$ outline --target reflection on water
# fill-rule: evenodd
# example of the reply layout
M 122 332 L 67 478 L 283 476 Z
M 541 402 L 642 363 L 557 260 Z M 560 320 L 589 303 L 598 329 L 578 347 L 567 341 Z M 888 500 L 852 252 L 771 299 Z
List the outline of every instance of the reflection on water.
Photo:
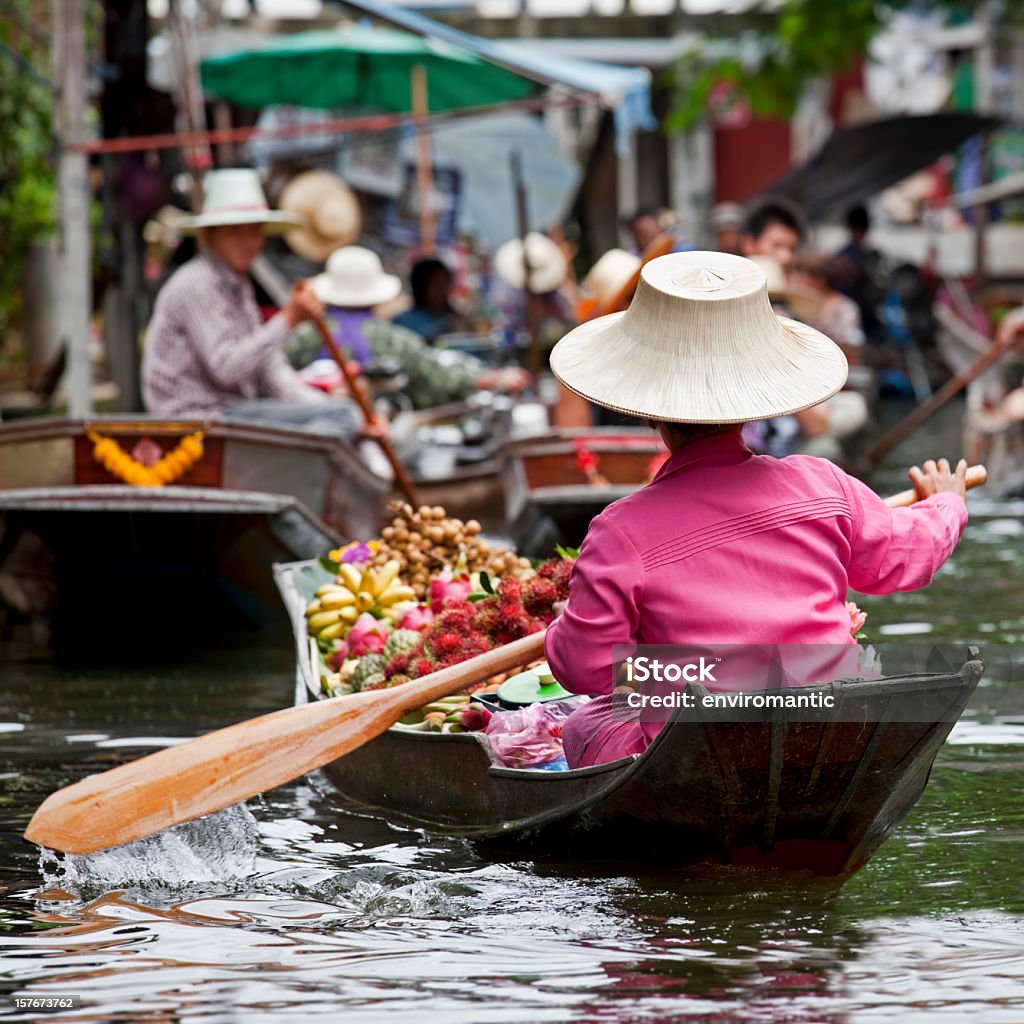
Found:
M 976 500 L 966 541 L 930 591 L 863 600 L 872 640 L 981 645 L 990 669 L 944 747 L 919 805 L 867 867 L 841 888 L 809 878 L 772 878 L 736 870 L 642 871 L 620 865 L 488 860 L 467 843 L 443 840 L 341 813 L 316 778 L 292 784 L 248 805 L 155 839 L 97 856 L 42 860 L 19 836 L 32 809 L 53 789 L 135 755 L 289 703 L 292 687 L 289 637 L 268 635 L 189 655 L 174 636 L 156 637 L 147 657 L 113 667 L 0 664 L 0 993 L 81 994 L 83 1009 L 46 1016 L 53 1020 L 211 1020 L 399 1017 L 411 1021 L 696 1020 L 810 1022 L 977 1020 L 992 1024 L 1024 1021 L 1024 797 L 1024 633 L 1019 566 L 1024 560 L 1023 507 Z M 881 491 L 898 490 L 902 481 L 881 481 Z M 0 1021 L 16 1017 L 0 999 Z

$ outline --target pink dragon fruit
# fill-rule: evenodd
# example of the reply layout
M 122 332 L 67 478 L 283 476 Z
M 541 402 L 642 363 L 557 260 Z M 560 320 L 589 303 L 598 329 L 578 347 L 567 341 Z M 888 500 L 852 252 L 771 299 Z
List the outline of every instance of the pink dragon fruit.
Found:
M 447 601 L 462 601 L 466 599 L 471 590 L 472 586 L 469 576 L 465 574 L 455 577 L 450 567 L 446 568 L 440 575 L 431 582 L 429 589 L 429 598 L 431 610 L 436 613 L 440 612 Z
M 378 620 L 368 613 L 363 613 L 358 617 L 346 636 L 346 640 L 350 649 L 350 657 L 360 657 L 372 653 L 380 653 L 383 649 L 389 633 L 389 629 L 386 624 Z
M 398 628 L 416 630 L 421 630 L 432 623 L 434 618 L 434 613 L 426 605 L 418 605 L 406 612 L 402 617 L 398 624 Z

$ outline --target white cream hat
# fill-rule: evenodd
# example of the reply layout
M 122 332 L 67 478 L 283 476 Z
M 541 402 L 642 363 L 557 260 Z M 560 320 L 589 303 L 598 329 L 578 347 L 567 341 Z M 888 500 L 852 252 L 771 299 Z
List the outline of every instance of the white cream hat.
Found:
M 280 234 L 305 224 L 305 219 L 291 214 L 270 210 L 257 172 L 250 168 L 232 168 L 210 171 L 204 179 L 204 199 L 202 211 L 197 215 L 183 216 L 173 224 L 175 230 L 184 233 L 193 233 L 204 227 L 260 223 L 267 234 Z
M 632 279 L 641 265 L 641 258 L 637 255 L 618 248 L 607 251 L 596 261 L 581 283 L 583 289 L 602 307 L 614 298 Z
M 526 237 L 527 254 L 529 259 L 531 292 L 542 294 L 556 290 L 564 282 L 568 269 L 568 264 L 564 253 L 551 238 L 538 232 L 529 232 Z M 514 239 L 499 247 L 495 254 L 494 263 L 496 272 L 507 284 L 517 289 L 524 288 L 525 276 L 523 254 L 523 243 L 521 239 Z
M 838 346 L 823 334 L 799 322 L 778 316 L 771 309 L 764 270 L 750 260 L 729 254 L 696 251 L 666 255 L 644 265 L 635 298 L 627 311 L 608 315 L 579 326 L 558 342 L 550 356 L 551 369 L 566 387 L 592 402 L 630 415 L 667 422 L 706 423 L 737 423 L 794 413 L 820 403 L 840 390 L 847 376 L 847 361 Z
M 308 223 L 308 227 L 289 231 L 284 238 L 286 242 L 298 255 L 315 262 L 323 262 L 338 248 L 349 244 L 358 238 L 361 228 L 361 214 L 358 201 L 354 193 L 340 177 L 328 171 L 315 170 L 298 174 L 288 182 L 280 196 L 280 206 L 283 211 L 299 216 Z
M 805 322 L 813 320 L 820 311 L 821 299 L 814 291 L 806 287 L 788 282 L 781 266 L 774 258 L 761 255 L 753 255 L 748 258 L 756 263 L 765 273 L 767 290 L 770 298 L 779 300 L 785 304 L 797 319 Z
M 312 286 L 315 294 L 323 303 L 344 308 L 367 308 L 377 306 L 395 299 L 401 293 L 402 283 L 398 277 L 384 272 L 380 258 L 371 250 L 357 246 L 347 246 L 334 251 L 327 260 L 325 272 L 313 278 Z

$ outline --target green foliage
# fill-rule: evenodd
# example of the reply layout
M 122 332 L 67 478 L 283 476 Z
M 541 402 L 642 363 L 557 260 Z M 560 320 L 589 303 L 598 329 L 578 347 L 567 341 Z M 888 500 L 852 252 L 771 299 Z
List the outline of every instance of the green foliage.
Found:
M 912 0 L 890 0 L 886 3 L 869 0 L 783 0 L 779 5 L 763 2 L 751 13 L 754 26 L 732 41 L 712 40 L 680 57 L 669 78 L 674 95 L 673 107 L 663 126 L 670 131 L 686 130 L 721 102 L 745 101 L 755 116 L 791 117 L 806 85 L 814 80 L 847 69 L 856 58 L 866 53 L 872 39 L 882 30 L 896 10 L 912 6 Z M 982 0 L 935 0 L 913 3 L 918 9 L 939 9 L 961 18 L 983 7 Z M 1000 23 L 1020 22 L 1024 13 L 1024 0 L 1002 0 Z M 720 89 L 723 82 L 732 88 Z
M 15 25 L 6 21 L 0 24 L 0 41 L 6 49 L 0 53 L 0 336 L 18 316 L 21 303 L 20 287 L 25 249 L 35 239 L 52 234 L 55 228 L 55 186 L 52 159 L 52 129 L 53 95 L 39 71 L 45 52 L 24 33 L 19 33 L 15 41 Z M 28 5 L 23 2 L 17 6 L 27 10 Z

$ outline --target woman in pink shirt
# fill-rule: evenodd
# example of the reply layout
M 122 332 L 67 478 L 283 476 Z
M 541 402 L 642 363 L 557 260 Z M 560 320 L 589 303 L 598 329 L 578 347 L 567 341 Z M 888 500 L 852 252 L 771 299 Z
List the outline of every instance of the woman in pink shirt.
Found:
M 569 689 L 598 697 L 566 721 L 565 752 L 572 767 L 600 763 L 645 749 L 661 724 L 613 719 L 608 705 L 614 684 L 612 650 L 614 644 L 791 644 L 846 645 L 853 643 L 845 604 L 848 586 L 868 594 L 924 587 L 953 550 L 966 524 L 965 461 L 952 473 L 946 460 L 910 470 L 920 501 L 911 508 L 891 509 L 870 489 L 825 460 L 798 455 L 780 459 L 753 455 L 740 437 L 744 422 L 794 413 L 823 401 L 843 386 L 847 364 L 838 346 L 817 331 L 772 313 L 763 271 L 748 259 L 719 253 L 689 252 L 662 257 L 645 265 L 631 309 L 583 325 L 562 339 L 552 353 L 551 367 L 564 385 L 593 402 L 646 419 L 658 428 L 671 454 L 650 485 L 610 506 L 593 520 L 572 576 L 568 607 L 548 629 L 545 653 L 558 680 Z

